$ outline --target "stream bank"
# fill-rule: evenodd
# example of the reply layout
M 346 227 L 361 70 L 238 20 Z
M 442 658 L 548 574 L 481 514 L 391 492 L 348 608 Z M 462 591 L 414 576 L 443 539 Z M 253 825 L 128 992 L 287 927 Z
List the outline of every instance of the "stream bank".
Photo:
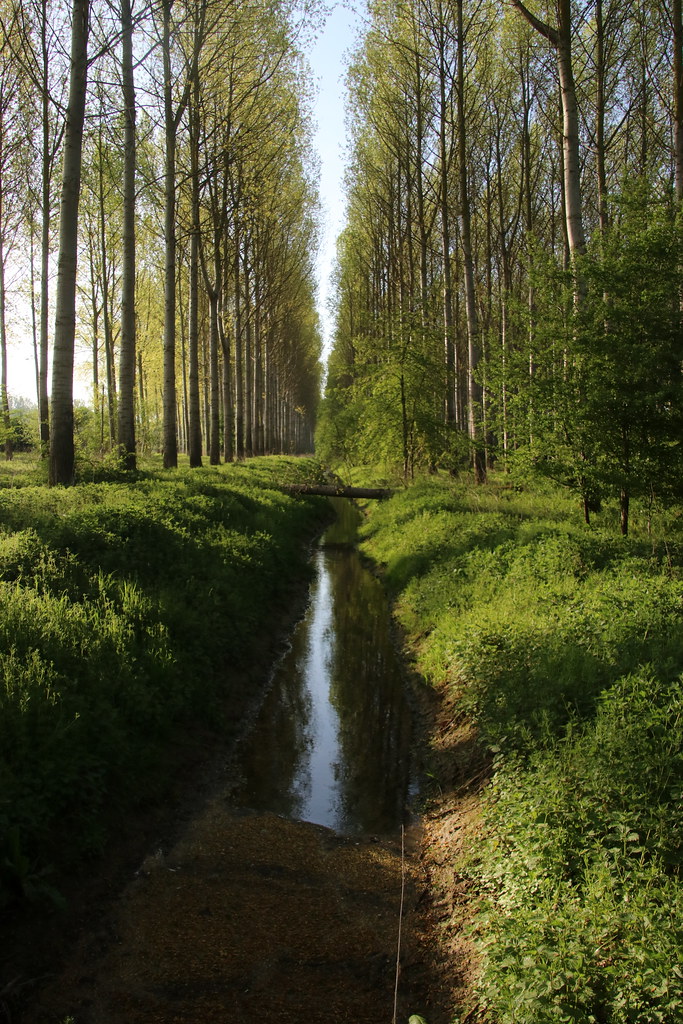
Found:
M 465 794 L 442 793 L 421 821 L 406 830 L 403 852 L 400 839 L 345 837 L 321 826 L 228 807 L 222 797 L 212 797 L 170 848 L 152 849 L 119 894 L 92 919 L 53 977 L 47 980 L 22 1021 L 37 1024 L 216 1024 L 229 1020 L 241 1024 L 284 1024 L 346 1022 L 380 1024 L 392 1021 L 402 878 L 405 884 L 397 1021 L 406 1022 L 411 1013 L 420 1013 L 431 1024 L 450 1024 L 458 1004 L 469 1022 L 478 1019 L 468 993 L 473 961 L 462 931 L 469 893 L 453 871 L 454 855 L 476 827 L 476 783 Z M 461 768 L 468 764 L 472 736 L 448 726 L 441 733 L 443 753 L 459 752 Z M 443 726 L 450 713 L 439 708 Z
M 147 858 L 100 928 L 84 938 L 58 977 L 44 988 L 30 1019 L 46 1024 L 72 1017 L 77 1024 L 206 1024 L 229 1021 L 288 1024 L 298 1022 L 354 1021 L 363 1024 L 391 1020 L 401 879 L 400 844 L 347 839 L 319 826 L 292 821 L 270 814 L 238 813 L 212 801 L 168 854 L 158 851 Z M 432 1002 L 430 980 L 417 953 L 403 967 L 401 1019 Z M 407 859 L 409 903 L 415 905 L 415 860 L 412 854 Z
M 83 895 L 73 943 L 66 943 L 59 963 L 51 965 L 50 977 L 39 979 L 33 1000 L 20 1019 L 31 1024 L 108 1024 L 125 1020 L 127 1024 L 193 1024 L 230 1019 L 243 1022 L 346 1021 L 371 1024 L 392 1020 L 402 885 L 405 881 L 397 1021 L 419 1012 L 432 1024 L 451 1024 L 455 1003 L 462 1003 L 469 976 L 469 955 L 457 923 L 468 895 L 453 877 L 453 850 L 476 821 L 475 802 L 465 785 L 464 799 L 444 789 L 420 823 L 407 829 L 404 851 L 395 835 L 345 836 L 318 825 L 230 806 L 225 797 L 224 752 L 209 757 L 205 737 L 187 738 L 186 762 L 190 766 L 174 816 L 159 819 L 157 839 L 145 822 L 145 855 L 132 863 L 135 835 L 125 837 L 129 848 L 108 882 Z M 470 778 L 475 747 L 464 729 L 454 731 L 452 711 L 422 693 L 422 734 L 432 736 L 433 755 L 441 745 L 445 766 L 437 772 L 443 786 L 449 772 L 458 791 Z

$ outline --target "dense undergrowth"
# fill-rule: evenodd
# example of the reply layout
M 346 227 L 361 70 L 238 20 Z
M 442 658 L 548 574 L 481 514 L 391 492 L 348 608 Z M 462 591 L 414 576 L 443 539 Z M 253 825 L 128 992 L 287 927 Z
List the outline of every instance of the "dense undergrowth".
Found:
M 573 1022 L 588 1024 L 651 1024 L 683 1020 L 683 683 L 683 539 L 673 526 L 666 536 L 623 539 L 611 524 L 586 527 L 562 494 L 517 490 L 500 480 L 478 490 L 433 477 L 370 509 L 365 529 L 364 550 L 386 568 L 386 581 L 396 597 L 396 611 L 418 655 L 420 670 L 436 685 L 457 692 L 462 710 L 473 718 L 495 764 L 485 799 L 484 834 L 465 869 L 476 878 L 475 938 L 481 952 L 480 1003 L 502 1024 Z
M 305 573 L 307 539 L 329 513 L 327 502 L 295 499 L 277 490 L 277 484 L 315 475 L 318 465 L 311 460 L 272 458 L 216 469 L 139 473 L 134 482 L 90 483 L 67 489 L 35 486 L 13 466 L 2 478 L 6 486 L 0 488 L 0 906 L 16 898 L 50 893 L 50 868 L 61 869 L 102 848 L 113 821 L 137 799 L 149 797 L 174 729 L 195 722 L 229 731 L 248 698 L 239 670 L 247 667 L 275 613 L 289 598 L 292 581 Z

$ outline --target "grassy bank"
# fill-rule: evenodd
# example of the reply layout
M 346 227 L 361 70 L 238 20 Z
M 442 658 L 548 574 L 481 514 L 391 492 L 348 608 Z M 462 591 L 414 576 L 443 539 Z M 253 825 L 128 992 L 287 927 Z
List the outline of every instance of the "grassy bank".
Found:
M 508 1024 L 674 1022 L 683 1016 L 683 887 L 681 883 L 683 819 L 683 542 L 675 530 L 662 538 L 622 539 L 610 525 L 586 527 L 562 495 L 515 490 L 501 481 L 477 490 L 432 478 L 371 509 L 364 533 L 365 552 L 384 566 L 400 620 L 417 655 L 421 672 L 437 687 L 457 695 L 459 708 L 474 720 L 495 765 L 485 797 L 484 832 L 464 869 L 476 880 L 475 938 L 481 954 L 479 999 L 494 1020 Z
M 170 473 L 140 473 L 133 483 L 91 483 L 68 489 L 37 487 L 14 466 L 0 488 L 0 903 L 50 893 L 51 868 L 65 868 L 105 845 L 108 827 L 136 801 L 147 796 L 177 726 L 198 722 L 229 731 L 248 701 L 243 672 L 263 644 L 264 632 L 291 597 L 291 585 L 305 573 L 306 541 L 329 513 L 325 500 L 296 500 L 276 490 L 277 483 L 312 477 L 318 469 L 312 460 L 275 458 L 254 460 L 241 466 Z

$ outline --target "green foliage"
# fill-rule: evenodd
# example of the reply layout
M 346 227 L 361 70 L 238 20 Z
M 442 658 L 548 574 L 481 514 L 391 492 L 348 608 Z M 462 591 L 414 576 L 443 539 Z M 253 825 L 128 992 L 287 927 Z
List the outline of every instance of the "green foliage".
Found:
M 272 485 L 318 471 L 310 460 L 275 459 L 183 474 L 145 473 L 133 484 L 100 483 L 65 489 L 30 486 L 0 490 L 0 898 L 40 893 L 47 859 L 61 867 L 102 846 L 112 812 L 148 791 L 171 731 L 177 724 L 200 719 L 229 731 L 232 718 L 247 698 L 234 679 L 234 670 L 247 666 L 275 605 L 284 599 L 293 576 L 304 572 L 303 540 L 326 515 L 327 503 L 289 498 Z
M 497 480 L 479 491 L 433 476 L 371 510 L 364 534 L 367 553 L 384 564 L 400 620 L 413 641 L 423 674 L 455 692 L 494 755 L 494 777 L 486 797 L 485 832 L 467 867 L 481 894 L 474 933 L 483 957 L 479 985 L 482 1002 L 501 1024 L 673 1022 L 683 1015 L 683 888 L 680 881 L 683 861 L 683 577 L 680 538 L 671 535 L 662 549 L 580 524 L 578 511 L 558 493 L 533 494 Z
M 4 420 L 0 421 L 0 444 L 4 446 L 6 441 L 10 441 L 13 453 L 20 452 L 29 452 L 35 450 L 39 444 L 39 436 L 37 410 L 25 404 L 12 402 L 10 410 L 10 424 L 6 426 Z
M 486 894 L 477 928 L 485 955 L 482 988 L 486 1000 L 503 1021 L 551 1021 L 670 1022 L 683 1012 L 683 972 L 681 968 L 683 893 L 680 876 L 683 840 L 681 793 L 683 785 L 683 686 L 680 678 L 665 684 L 652 673 L 643 670 L 618 680 L 600 700 L 594 720 L 576 727 L 550 749 L 535 752 L 527 763 L 512 758 L 499 769 L 489 800 L 487 839 L 481 853 L 480 875 Z
M 518 425 L 517 450 L 507 457 L 530 461 L 536 468 L 580 493 L 589 512 L 598 510 L 602 496 L 619 498 L 628 528 L 628 501 L 633 497 L 679 497 L 683 458 L 683 379 L 679 370 L 683 356 L 680 303 L 683 234 L 668 205 L 640 183 L 614 201 L 614 221 L 609 230 L 594 241 L 577 265 L 585 294 L 575 307 L 573 300 L 573 279 L 544 256 L 536 257 L 534 323 L 525 327 L 534 335 L 534 375 L 530 381 L 528 348 L 513 352 L 506 368 L 509 418 Z M 495 364 L 486 370 L 491 383 L 502 381 L 503 369 Z
M 658 492 L 679 491 L 681 456 L 680 436 L 683 425 L 683 386 L 680 369 L 683 352 L 679 300 L 681 258 L 683 254 L 683 237 L 665 207 L 640 192 L 621 202 L 621 222 L 603 238 L 600 249 L 589 253 L 581 268 L 589 284 L 589 299 L 582 308 L 577 339 L 577 360 L 585 369 L 587 384 L 581 413 L 604 485 L 619 493 L 622 489 L 634 494 L 654 487 Z

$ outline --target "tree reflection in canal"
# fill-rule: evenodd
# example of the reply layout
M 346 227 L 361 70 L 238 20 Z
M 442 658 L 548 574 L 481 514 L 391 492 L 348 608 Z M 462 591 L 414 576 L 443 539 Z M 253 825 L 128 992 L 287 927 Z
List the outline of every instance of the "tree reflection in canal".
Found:
M 392 642 L 388 606 L 381 584 L 362 564 L 352 542 L 357 514 L 348 502 L 342 502 L 338 522 L 327 532 L 313 556 L 315 576 L 306 613 L 293 632 L 290 649 L 277 665 L 259 717 L 240 754 L 242 781 L 232 798 L 238 804 L 328 826 L 346 834 L 394 831 L 403 820 L 409 789 L 410 723 L 400 664 Z

